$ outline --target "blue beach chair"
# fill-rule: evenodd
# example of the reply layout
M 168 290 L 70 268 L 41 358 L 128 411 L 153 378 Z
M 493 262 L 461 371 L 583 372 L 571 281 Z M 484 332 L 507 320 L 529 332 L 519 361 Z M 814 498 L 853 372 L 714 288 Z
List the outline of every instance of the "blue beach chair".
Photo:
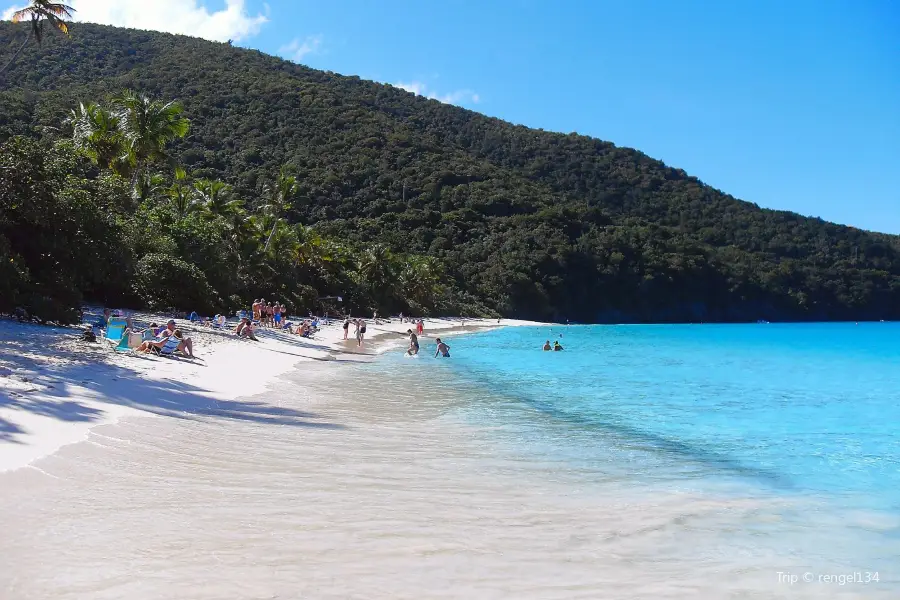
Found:
M 128 327 L 125 319 L 118 317 L 111 317 L 107 325 L 105 338 L 109 343 L 114 344 L 115 350 L 128 350 Z

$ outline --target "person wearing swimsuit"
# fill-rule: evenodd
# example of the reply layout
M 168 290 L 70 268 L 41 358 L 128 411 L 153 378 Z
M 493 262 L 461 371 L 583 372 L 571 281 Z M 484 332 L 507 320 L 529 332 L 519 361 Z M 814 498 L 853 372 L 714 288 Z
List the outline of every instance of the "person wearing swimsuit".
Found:
M 363 345 L 364 338 L 366 331 L 366 322 L 362 319 L 359 320 L 358 339 L 358 345 L 361 346 Z
M 273 308 L 273 312 L 274 322 L 275 326 L 280 328 L 281 324 L 282 316 L 282 308 L 280 303 L 276 302 Z
M 450 346 L 442 342 L 440 338 L 437 338 L 436 341 L 437 345 L 437 349 L 434 357 L 438 357 L 439 353 L 443 357 L 447 358 L 451 357 L 449 352 L 450 350 Z
M 409 336 L 410 344 L 407 353 L 410 356 L 414 356 L 418 354 L 420 348 L 417 335 L 409 328 L 407 332 Z
M 343 324 L 343 340 L 347 341 L 348 337 L 348 334 L 350 322 L 350 318 L 346 318 Z

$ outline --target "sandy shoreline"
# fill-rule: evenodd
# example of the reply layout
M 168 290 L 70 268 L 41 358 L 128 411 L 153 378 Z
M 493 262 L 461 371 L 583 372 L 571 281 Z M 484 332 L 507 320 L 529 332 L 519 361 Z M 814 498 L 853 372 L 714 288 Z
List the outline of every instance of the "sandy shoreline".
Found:
M 124 417 L 147 416 L 181 417 L 190 414 L 222 410 L 221 403 L 262 393 L 302 361 L 350 361 L 369 360 L 378 353 L 403 342 L 409 324 L 395 320 L 369 324 L 364 348 L 358 348 L 355 340 L 344 341 L 340 322 L 327 325 L 311 340 L 272 330 L 259 330 L 259 343 L 236 339 L 234 335 L 178 322 L 194 342 L 197 359 L 154 357 L 112 350 L 104 341 L 93 344 L 80 341 L 78 328 L 54 328 L 0 321 L 0 472 L 22 468 L 66 445 L 83 441 L 92 428 L 116 422 Z M 422 352 L 431 347 L 434 333 L 457 334 L 490 328 L 538 324 L 523 321 L 446 318 L 427 320 Z

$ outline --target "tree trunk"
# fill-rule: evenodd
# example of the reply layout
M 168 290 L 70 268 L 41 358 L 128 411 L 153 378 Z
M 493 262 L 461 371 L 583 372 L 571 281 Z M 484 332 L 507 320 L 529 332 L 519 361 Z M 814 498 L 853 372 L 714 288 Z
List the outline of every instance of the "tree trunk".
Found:
M 280 219 L 276 218 L 271 231 L 267 239 L 266 243 L 264 247 L 264 252 L 267 252 L 272 236 L 273 236 L 277 226 Z
M 4 66 L 0 71 L 0 76 L 3 76 L 5 73 L 14 62 L 27 45 L 31 37 L 31 33 L 28 33 L 25 40 L 9 61 Z

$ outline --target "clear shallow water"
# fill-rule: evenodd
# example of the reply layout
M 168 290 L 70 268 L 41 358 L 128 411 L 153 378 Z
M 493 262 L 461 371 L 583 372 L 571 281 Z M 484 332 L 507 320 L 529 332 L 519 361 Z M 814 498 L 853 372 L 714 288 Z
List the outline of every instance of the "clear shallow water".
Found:
M 222 403 L 176 418 L 137 419 L 93 430 L 88 442 L 71 446 L 27 469 L 0 475 L 0 599 L 131 598 L 455 598 L 614 599 L 897 598 L 900 547 L 891 391 L 898 389 L 896 362 L 888 347 L 897 326 L 841 326 L 562 328 L 565 353 L 540 353 L 547 329 L 506 330 L 451 339 L 452 360 L 431 359 L 428 339 L 418 360 L 393 352 L 368 365 L 305 363 L 266 394 L 236 403 Z M 845 581 L 847 574 L 877 571 L 880 582 Z M 819 576 L 845 576 L 844 583 L 822 581 Z M 845 406 L 850 401 L 868 409 L 866 415 Z
M 889 323 L 648 326 L 586 326 L 502 329 L 450 340 L 453 358 L 429 367 L 447 388 L 470 398 L 447 413 L 473 426 L 490 428 L 495 445 L 535 461 L 557 463 L 559 471 L 571 473 L 570 484 L 582 487 L 600 483 L 608 490 L 619 487 L 623 496 L 676 492 L 703 497 L 760 502 L 766 515 L 761 522 L 734 520 L 730 541 L 752 553 L 770 554 L 772 568 L 788 564 L 817 573 L 821 568 L 876 571 L 894 593 L 900 593 L 896 569 L 900 556 L 900 324 Z M 539 349 L 546 340 L 562 342 L 564 352 L 544 352 Z M 402 370 L 417 370 L 417 361 L 392 357 Z M 682 532 L 686 546 L 698 540 Z M 433 346 L 423 347 L 430 362 Z
M 493 331 L 458 339 L 450 368 L 457 374 L 559 424 L 593 433 L 599 452 L 646 450 L 629 468 L 642 471 L 640 461 L 664 461 L 675 470 L 654 475 L 678 484 L 688 476 L 737 481 L 785 494 L 812 493 L 838 497 L 860 508 L 900 511 L 900 324 L 861 324 L 568 327 Z M 473 420 L 492 419 L 497 406 L 474 405 L 468 413 Z M 566 350 L 560 353 L 539 351 L 547 338 L 562 342 Z M 591 448 L 581 448 L 587 458 L 594 454 Z

